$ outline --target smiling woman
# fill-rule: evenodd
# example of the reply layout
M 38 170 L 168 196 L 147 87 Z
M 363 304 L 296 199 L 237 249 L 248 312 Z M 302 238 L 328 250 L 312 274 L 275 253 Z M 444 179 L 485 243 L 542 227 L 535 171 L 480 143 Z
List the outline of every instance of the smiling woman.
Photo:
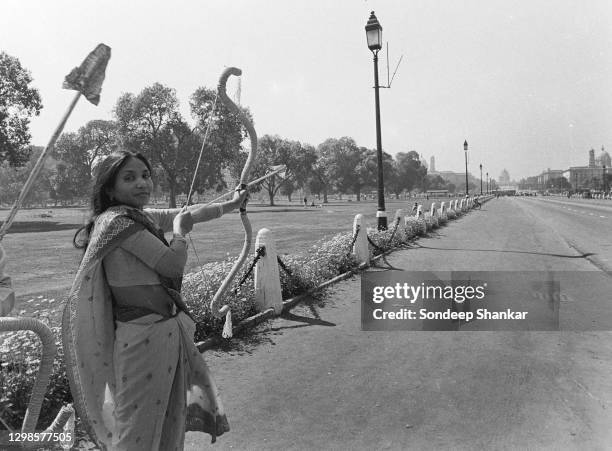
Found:
M 153 187 L 150 163 L 141 154 L 123 151 L 112 154 L 100 163 L 92 194 L 92 219 L 74 235 L 74 244 L 85 251 L 64 311 L 62 331 L 69 380 L 76 408 L 90 435 L 102 449 L 135 450 L 182 449 L 186 429 L 207 432 L 214 439 L 230 429 L 214 384 L 204 360 L 193 343 L 195 326 L 180 294 L 181 281 L 187 256 L 187 245 L 184 236 L 194 224 L 216 218 L 244 204 L 247 199 L 246 191 L 237 192 L 232 201 L 208 206 L 193 206 L 186 209 L 144 209 Z M 173 230 L 173 238 L 169 243 L 165 241 L 164 232 Z

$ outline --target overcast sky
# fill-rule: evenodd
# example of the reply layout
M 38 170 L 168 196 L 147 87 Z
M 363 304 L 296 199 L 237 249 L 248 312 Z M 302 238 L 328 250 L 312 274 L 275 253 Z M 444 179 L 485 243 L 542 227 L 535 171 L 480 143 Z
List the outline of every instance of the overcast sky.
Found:
M 381 90 L 382 145 L 389 154 L 415 150 L 428 160 L 434 154 L 438 170 L 464 171 L 463 140 L 467 139 L 470 150 L 470 171 L 476 176 L 480 162 L 495 179 L 505 167 L 513 179 L 536 174 L 547 168 L 559 169 L 587 164 L 589 148 L 612 150 L 612 3 L 608 0 L 394 0 L 278 0 L 266 1 L 244 0 L 131 0 L 127 1 L 5 0 L 0 1 L 0 49 L 17 58 L 30 70 L 45 107 L 31 125 L 33 144 L 45 146 L 73 95 L 60 88 L 65 75 L 101 42 L 113 48 L 99 106 L 80 101 L 64 130 L 74 131 L 91 119 L 111 119 L 114 104 L 122 92 L 136 93 L 157 81 L 176 89 L 185 116 L 189 121 L 188 98 L 200 86 L 213 88 L 226 65 L 242 68 L 241 103 L 251 109 L 258 135 L 271 134 L 316 145 L 330 137 L 351 136 L 360 146 L 376 147 L 372 55 L 366 45 L 364 26 L 373 9 L 383 27 L 383 39 L 389 43 L 391 72 L 402 54 L 403 59 L 391 88 Z M 380 78 L 386 82 L 386 52 L 380 52 Z M 238 84 L 228 83 L 228 93 L 233 94 Z

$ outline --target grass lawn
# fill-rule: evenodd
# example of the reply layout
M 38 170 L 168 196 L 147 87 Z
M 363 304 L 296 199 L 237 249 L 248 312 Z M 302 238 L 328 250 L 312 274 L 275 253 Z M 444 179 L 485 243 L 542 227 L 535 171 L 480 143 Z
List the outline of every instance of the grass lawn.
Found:
M 72 243 L 74 232 L 87 219 L 87 210 L 83 208 L 25 209 L 19 212 L 13 225 L 2 243 L 7 255 L 7 272 L 12 278 L 17 297 L 16 306 L 11 315 L 30 315 L 37 309 L 47 310 L 55 318 L 72 282 L 80 261 L 81 251 L 74 249 Z M 253 249 L 257 231 L 265 227 L 275 232 L 277 250 L 280 255 L 306 252 L 316 241 L 340 232 L 351 232 L 354 215 L 362 213 L 369 227 L 376 227 L 376 201 L 351 202 L 341 201 L 332 201 L 321 208 L 311 207 L 305 208 L 298 202 L 278 201 L 279 205 L 273 207 L 255 204 L 249 205 L 249 216 L 253 230 Z M 237 212 L 207 223 L 196 224 L 191 234 L 197 256 L 190 243 L 189 255 L 185 272 L 192 272 L 202 263 L 222 260 L 229 256 L 238 256 L 244 240 L 244 232 Z M 396 209 L 411 208 L 413 200 L 386 200 L 386 208 L 391 226 Z M 8 209 L 0 212 L 0 220 L 4 220 L 8 214 Z M 424 210 L 429 208 L 430 201 L 422 200 Z

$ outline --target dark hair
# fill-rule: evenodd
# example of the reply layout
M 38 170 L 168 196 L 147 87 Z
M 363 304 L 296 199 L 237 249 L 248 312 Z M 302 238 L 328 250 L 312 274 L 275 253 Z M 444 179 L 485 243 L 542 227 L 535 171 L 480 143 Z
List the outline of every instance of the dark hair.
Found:
M 96 218 L 110 207 L 117 204 L 114 200 L 109 197 L 108 192 L 115 184 L 117 176 L 120 170 L 127 162 L 131 158 L 135 158 L 141 160 L 146 166 L 149 171 L 152 172 L 152 168 L 149 162 L 141 153 L 124 150 L 120 150 L 112 153 L 99 163 L 95 169 L 95 177 L 90 201 L 91 211 L 91 215 L 87 224 L 77 230 L 73 238 L 73 245 L 78 249 L 85 249 L 88 244 L 91 231 L 95 222 Z M 79 240 L 80 234 L 84 236 Z

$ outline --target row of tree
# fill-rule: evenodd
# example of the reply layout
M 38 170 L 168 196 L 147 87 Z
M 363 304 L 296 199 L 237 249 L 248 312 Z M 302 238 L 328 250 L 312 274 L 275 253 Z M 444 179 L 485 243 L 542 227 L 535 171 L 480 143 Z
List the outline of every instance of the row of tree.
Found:
M 201 193 L 209 190 L 222 191 L 233 180 L 238 178 L 247 155 L 245 147 L 247 132 L 236 114 L 217 101 L 216 91 L 201 86 L 188 99 L 193 126 L 181 115 L 176 90 L 156 82 L 137 94 L 125 93 L 116 101 L 113 120 L 92 120 L 75 132 L 63 133 L 52 152 L 55 164 L 38 178 L 42 180 L 35 187 L 28 201 L 37 202 L 46 197 L 64 203 L 85 198 L 98 162 L 119 147 L 143 153 L 155 168 L 154 178 L 162 192 L 167 193 L 170 207 L 175 207 L 178 194 L 188 193 L 193 180 L 195 192 Z M 376 189 L 377 151 L 360 146 L 350 137 L 330 138 L 316 147 L 275 135 L 265 135 L 259 138 L 256 165 L 252 173 L 253 178 L 266 174 L 274 165 L 285 164 L 288 170 L 283 175 L 266 179 L 259 188 L 266 192 L 272 205 L 276 196 L 282 194 L 290 198 L 297 189 L 323 196 L 324 203 L 330 193 L 352 193 L 359 199 L 364 192 Z M 31 79 L 29 72 L 21 67 L 17 59 L 0 52 L 0 162 L 0 202 L 7 203 L 14 199 L 40 149 L 28 145 L 30 138 L 28 130 L 29 119 L 43 108 L 38 92 L 29 86 Z M 455 187 L 438 176 L 428 176 L 417 152 L 411 151 L 393 156 L 383 152 L 383 169 L 386 192 L 397 195 L 410 190 L 445 189 L 453 192 Z M 197 174 L 193 174 L 202 149 L 203 154 Z M 250 110 L 241 109 L 252 120 Z

